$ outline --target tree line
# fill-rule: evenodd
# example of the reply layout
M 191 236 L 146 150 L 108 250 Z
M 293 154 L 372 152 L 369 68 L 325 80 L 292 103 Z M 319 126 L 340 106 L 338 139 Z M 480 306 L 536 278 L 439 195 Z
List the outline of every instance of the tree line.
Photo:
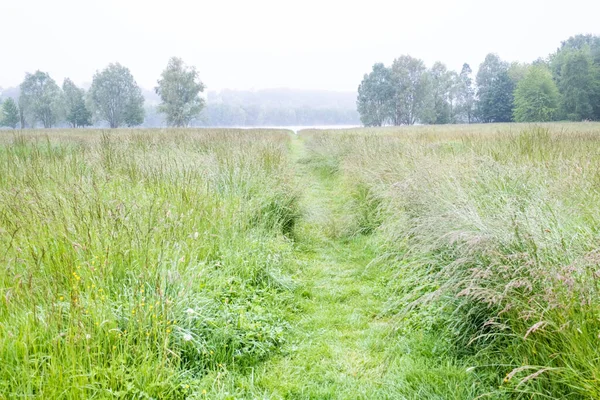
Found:
M 429 70 L 422 61 L 405 54 L 398 58 L 388 67 L 381 63 L 374 64 L 371 72 L 365 75 L 358 89 L 357 106 L 361 121 L 366 126 L 463 123 L 482 122 L 542 122 L 560 120 L 600 120 L 600 36 L 588 35 L 576 35 L 563 42 L 557 50 L 546 58 L 540 58 L 529 64 L 503 61 L 497 54 L 488 54 L 480 66 L 473 82 L 471 67 L 465 63 L 460 72 L 449 70 L 442 62 L 436 62 Z
M 49 128 L 66 121 L 73 128 L 89 126 L 95 121 L 105 121 L 111 128 L 140 126 L 144 121 L 145 112 L 142 92 L 129 69 L 116 62 L 94 75 L 91 86 L 88 91 L 78 87 L 67 77 L 60 87 L 49 74 L 38 70 L 34 73 L 27 73 L 24 80 L 19 86 L 20 94 L 17 101 L 10 97 L 0 105 L 0 122 L 2 126 L 13 128 L 34 128 L 38 126 Z M 204 89 L 204 84 L 200 81 L 196 67 L 187 66 L 180 58 L 172 57 L 159 79 L 155 90 L 162 101 L 156 110 L 163 115 L 168 126 L 185 127 L 200 114 L 204 106 L 204 100 L 199 96 Z

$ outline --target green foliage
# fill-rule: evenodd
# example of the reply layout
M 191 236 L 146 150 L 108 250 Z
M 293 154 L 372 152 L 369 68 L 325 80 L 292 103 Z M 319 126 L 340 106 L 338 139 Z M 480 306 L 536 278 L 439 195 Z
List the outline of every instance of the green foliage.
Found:
M 183 127 L 188 126 L 193 119 L 199 115 L 204 106 L 204 101 L 199 95 L 204 89 L 204 84 L 199 80 L 198 73 L 194 67 L 189 67 L 185 65 L 182 59 L 174 57 L 169 60 L 167 68 L 162 72 L 161 77 L 158 81 L 158 85 L 155 89 L 157 94 L 161 97 L 162 102 L 159 106 L 158 110 L 166 115 L 166 121 L 169 126 Z
M 95 74 L 88 94 L 92 105 L 95 112 L 100 119 L 108 122 L 111 128 L 117 128 L 122 125 L 133 126 L 139 125 L 143 122 L 145 113 L 143 106 L 144 100 L 140 89 L 130 72 L 128 68 L 127 68 L 118 63 L 110 65 L 102 71 Z
M 298 214 L 296 190 L 289 174 L 288 145 L 290 134 L 280 131 L 213 130 L 177 132 L 132 131 L 115 133 L 66 130 L 43 135 L 32 130 L 0 141 L 0 260 L 5 267 L 0 272 L 0 355 L 0 392 L 4 397 L 55 398 L 146 398 L 185 399 L 211 388 L 200 383 L 207 374 L 243 373 L 273 355 L 285 341 L 293 283 L 287 275 L 292 263 L 292 242 L 281 232 L 293 230 L 293 221 Z
M 412 125 L 419 120 L 426 116 L 428 104 L 429 82 L 427 70 L 423 61 L 412 57 L 408 55 L 404 55 L 394 60 L 391 69 L 392 80 L 394 87 L 393 110 L 392 118 L 395 125 Z
M 145 110 L 143 107 L 143 97 L 140 97 L 136 99 L 135 98 L 125 104 L 123 115 L 123 123 L 128 127 L 133 127 L 141 125 L 144 121 L 145 115 Z
M 87 108 L 85 102 L 85 91 L 79 88 L 68 78 L 66 78 L 63 83 L 62 87 L 64 95 L 64 100 L 66 111 L 66 119 L 73 128 L 89 126 L 93 123 L 91 123 L 92 114 Z
M 357 109 L 360 115 L 361 121 L 365 126 L 382 126 L 390 119 L 392 111 L 391 106 L 394 95 L 394 88 L 391 76 L 391 71 L 382 64 L 380 63 L 374 65 L 371 73 L 365 75 L 361 83 L 358 88 Z
M 386 268 L 393 273 L 388 311 L 396 314 L 397 341 L 404 345 L 393 354 L 418 354 L 421 367 L 409 381 L 402 383 L 403 395 L 389 398 L 417 398 L 425 393 L 436 398 L 462 398 L 492 398 L 543 399 L 549 398 L 590 399 L 600 397 L 600 354 L 597 346 L 599 301 L 597 278 L 600 263 L 597 246 L 599 223 L 596 163 L 600 157 L 597 135 L 600 124 L 548 124 L 538 127 L 507 125 L 370 130 L 329 133 L 335 140 L 319 139 L 319 154 L 332 154 L 338 158 L 347 182 L 356 182 L 356 190 L 367 191 L 380 199 L 378 214 L 382 222 L 375 230 L 383 242 L 378 246 L 379 257 L 369 268 Z M 437 360 L 436 365 L 462 365 L 466 373 L 456 382 L 451 375 L 441 375 L 425 365 L 428 358 Z M 519 82 L 519 87 L 529 87 L 528 81 L 548 81 L 548 71 L 538 64 Z M 336 143 L 343 143 L 343 151 L 335 151 Z M 371 196 L 363 196 L 366 207 Z
M 50 128 L 58 122 L 63 112 L 63 102 L 61 89 L 52 78 L 48 74 L 38 70 L 33 74 L 27 73 L 25 79 L 20 86 L 19 108 L 21 108 L 23 114 L 29 116 L 29 124 L 33 126 L 37 121 L 41 122 L 44 128 Z
M 524 79 L 529 70 L 530 65 L 528 64 L 516 62 L 512 62 L 508 69 L 508 74 L 511 79 L 516 87 L 520 81 Z
M 560 48 L 550 58 L 550 65 L 554 79 L 557 83 L 561 96 L 561 117 L 573 120 L 582 120 L 587 119 L 600 120 L 600 37 L 591 35 L 577 35 L 563 42 Z
M 488 54 L 485 60 L 480 66 L 477 76 L 478 98 L 478 118 L 483 122 L 508 122 L 512 121 L 513 115 L 513 93 L 515 85 L 508 72 L 509 68 L 508 64 L 500 59 L 496 54 Z
M 517 85 L 515 93 L 515 102 L 514 117 L 515 121 L 520 122 L 552 121 L 557 115 L 560 99 L 558 88 L 552 78 L 551 72 L 544 66 L 534 66 L 529 67 L 525 75 Z
M 429 90 L 431 95 L 429 117 L 423 121 L 434 124 L 445 124 L 455 122 L 455 101 L 457 94 L 457 89 L 458 77 L 454 71 L 448 71 L 446 66 L 440 62 L 436 62 L 429 71 L 429 78 L 430 86 Z
M 2 103 L 0 103 L 0 112 L 1 110 L 0 119 L 0 125 L 8 127 L 15 129 L 19 123 L 19 113 L 18 108 L 16 102 L 12 98 L 8 98 Z
M 590 55 L 587 51 L 581 50 L 569 51 L 564 57 L 564 63 L 562 66 L 559 84 L 562 92 L 562 110 L 567 119 L 574 120 L 594 119 L 594 102 L 598 88 L 598 76 L 597 67 L 594 66 Z
M 471 76 L 472 72 L 471 67 L 466 62 L 462 67 L 458 79 L 456 87 L 457 107 L 456 113 L 456 122 L 464 122 L 471 123 L 474 119 L 475 93 Z
M 470 123 L 476 120 L 487 123 L 512 121 L 518 114 L 518 121 L 535 121 L 542 122 L 554 119 L 587 120 L 600 120 L 600 37 L 592 35 L 577 35 L 563 42 L 560 48 L 548 58 L 539 58 L 531 64 L 536 67 L 550 68 L 552 78 L 558 88 L 559 110 L 555 110 L 556 92 L 545 73 L 544 84 L 538 83 L 538 93 L 545 92 L 544 99 L 533 99 L 532 82 L 525 84 L 530 88 L 525 96 L 523 87 L 519 104 L 520 110 L 515 109 L 514 99 L 518 85 L 527 77 L 530 65 L 517 62 L 507 63 L 494 54 L 488 54 L 480 67 L 476 77 L 477 97 L 472 84 L 471 67 L 464 63 L 460 74 L 447 70 L 444 64 L 437 62 L 427 71 L 422 61 L 405 55 L 394 61 L 391 69 L 391 85 L 376 86 L 376 71 L 381 78 L 387 70 L 383 64 L 376 64 L 377 70 L 365 76 L 359 90 L 357 104 L 364 126 L 381 126 L 387 120 L 395 125 L 410 125 L 418 122 L 427 124 Z M 391 99 L 386 95 L 391 86 L 394 95 Z M 382 83 L 388 80 L 379 78 Z M 524 101 L 523 96 L 531 98 Z

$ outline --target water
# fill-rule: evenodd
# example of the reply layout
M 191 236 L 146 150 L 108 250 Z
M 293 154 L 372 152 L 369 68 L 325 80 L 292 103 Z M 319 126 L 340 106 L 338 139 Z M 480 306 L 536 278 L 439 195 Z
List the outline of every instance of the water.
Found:
M 274 129 L 291 130 L 297 135 L 299 131 L 308 129 L 331 130 L 356 128 L 361 127 L 358 125 L 301 125 L 297 126 L 237 126 L 229 127 L 227 128 L 246 129 Z

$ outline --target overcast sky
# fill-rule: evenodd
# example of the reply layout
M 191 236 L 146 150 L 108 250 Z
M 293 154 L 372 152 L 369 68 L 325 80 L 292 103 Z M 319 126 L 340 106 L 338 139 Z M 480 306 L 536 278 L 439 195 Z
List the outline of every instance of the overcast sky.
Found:
M 208 89 L 254 89 L 278 87 L 354 91 L 375 62 L 390 64 L 395 57 L 406 54 L 423 59 L 429 66 L 438 59 L 457 71 L 467 61 L 475 70 L 488 52 L 495 52 L 508 61 L 530 61 L 554 51 L 565 38 L 578 33 L 600 33 L 600 0 L 495 0 L 422 0 L 404 1 L 308 0 L 298 1 L 274 0 L 162 0 L 0 0 L 0 87 L 18 86 L 26 73 L 38 69 L 47 72 L 60 83 L 65 76 L 80 84 L 90 82 L 95 71 L 117 61 L 129 67 L 141 87 L 152 88 L 170 56 L 178 56 L 197 67 Z

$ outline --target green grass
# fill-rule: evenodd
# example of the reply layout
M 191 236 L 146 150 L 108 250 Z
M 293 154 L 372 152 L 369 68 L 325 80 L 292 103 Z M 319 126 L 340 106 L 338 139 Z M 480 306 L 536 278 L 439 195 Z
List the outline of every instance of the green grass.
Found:
M 292 243 L 286 235 L 296 216 L 297 193 L 292 186 L 288 152 L 289 134 L 285 132 L 195 131 L 110 133 L 70 131 L 48 135 L 26 132 L 6 140 L 0 151 L 0 254 L 3 267 L 0 279 L 0 392 L 4 397 L 73 398 L 186 398 L 190 392 L 201 392 L 200 379 L 211 371 L 250 368 L 274 353 L 286 339 L 288 309 L 294 306 L 291 302 Z
M 306 131 L 297 136 L 285 131 L 253 130 L 213 130 L 25 131 L 0 137 L 0 398 L 313 399 L 493 399 L 600 398 L 598 267 L 600 124 L 583 123 L 531 125 L 519 124 Z
M 599 223 L 597 166 L 600 159 L 600 124 L 502 125 L 455 127 L 424 127 L 372 130 L 355 130 L 334 133 L 305 132 L 316 160 L 323 165 L 325 156 L 355 189 L 369 194 L 363 204 L 379 224 L 374 231 L 381 241 L 375 264 L 392 275 L 388 285 L 395 292 L 386 305 L 395 316 L 396 340 L 409 343 L 407 348 L 415 350 L 414 337 L 426 337 L 422 360 L 448 360 L 468 367 L 469 377 L 459 387 L 478 387 L 462 397 L 523 398 L 598 398 L 600 368 L 597 345 L 600 330 L 597 276 Z M 451 398 L 453 392 L 443 390 L 437 394 L 428 390 L 432 382 L 439 382 L 438 391 L 451 379 L 420 368 L 415 373 L 419 378 L 412 394 L 425 390 L 423 397 Z

